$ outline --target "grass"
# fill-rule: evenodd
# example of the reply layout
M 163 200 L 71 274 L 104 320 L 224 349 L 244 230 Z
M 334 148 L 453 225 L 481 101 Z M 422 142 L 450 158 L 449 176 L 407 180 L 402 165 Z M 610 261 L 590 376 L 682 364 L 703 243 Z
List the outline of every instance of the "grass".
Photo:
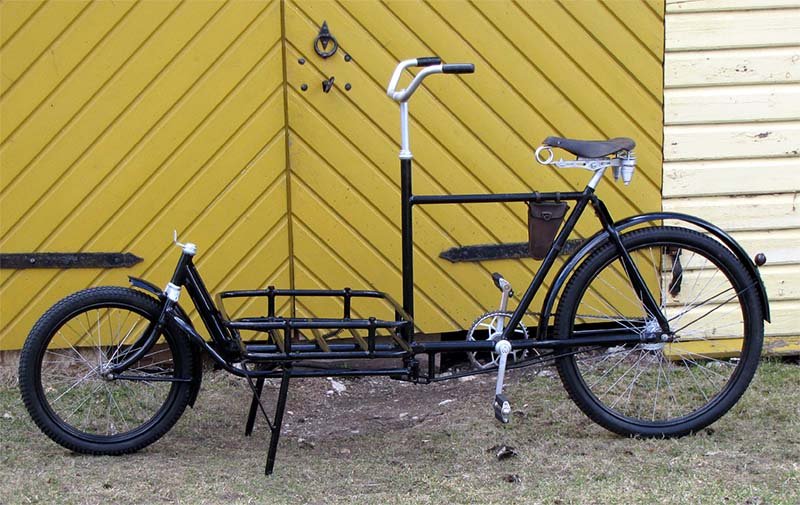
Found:
M 348 503 L 371 504 L 414 503 L 528 503 L 532 504 L 673 503 L 800 504 L 800 409 L 798 399 L 800 368 L 795 362 L 764 361 L 749 391 L 730 413 L 698 435 L 668 440 L 621 439 L 592 423 L 571 404 L 550 368 L 539 374 L 514 372 L 507 390 L 516 410 L 513 422 L 503 427 L 494 420 L 489 403 L 493 389 L 492 376 L 420 387 L 379 378 L 342 380 L 348 390 L 330 395 L 331 383 L 323 379 L 297 381 L 292 388 L 274 476 L 264 477 L 263 468 L 268 436 L 261 420 L 252 438 L 241 436 L 249 399 L 244 383 L 221 372 L 207 372 L 198 402 L 163 439 L 137 454 L 119 457 L 92 457 L 73 454 L 50 441 L 30 421 L 19 398 L 12 372 L 6 368 L 0 388 L 0 469 L 0 504 L 33 503 Z M 498 462 L 490 448 L 502 444 L 513 446 L 519 455 Z M 274 382 L 267 389 L 272 400 L 277 388 Z

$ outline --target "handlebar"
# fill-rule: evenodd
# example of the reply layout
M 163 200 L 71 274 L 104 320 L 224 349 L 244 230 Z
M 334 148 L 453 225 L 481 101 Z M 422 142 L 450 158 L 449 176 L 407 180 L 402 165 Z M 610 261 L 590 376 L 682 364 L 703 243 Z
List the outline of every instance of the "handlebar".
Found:
M 442 67 L 442 72 L 446 74 L 459 74 L 474 73 L 474 64 L 443 64 Z
M 438 57 L 422 57 L 416 59 L 416 66 L 426 67 L 427 66 L 436 65 L 441 64 L 441 59 Z
M 440 58 L 436 57 L 424 57 L 401 61 L 396 68 L 390 80 L 387 90 L 387 95 L 394 100 L 401 102 L 407 102 L 411 96 L 421 83 L 423 79 L 429 75 L 438 73 L 459 74 L 473 73 L 475 68 L 473 64 L 442 64 Z M 424 67 L 413 79 L 407 88 L 397 91 L 396 88 L 403 70 L 412 66 L 417 67 Z

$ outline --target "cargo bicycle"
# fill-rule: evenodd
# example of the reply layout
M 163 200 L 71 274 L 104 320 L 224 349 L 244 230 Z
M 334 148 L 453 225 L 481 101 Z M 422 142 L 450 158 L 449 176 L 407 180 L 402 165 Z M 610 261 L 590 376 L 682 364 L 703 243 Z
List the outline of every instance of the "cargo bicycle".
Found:
M 512 404 L 503 387 L 507 370 L 554 362 L 569 397 L 590 419 L 623 436 L 676 437 L 696 432 L 722 417 L 743 395 L 758 365 L 769 306 L 758 268 L 766 261 L 762 253 L 751 259 L 734 239 L 715 225 L 694 216 L 670 212 L 647 213 L 615 221 L 594 190 L 608 172 L 628 185 L 635 172 L 634 141 L 625 137 L 595 142 L 548 136 L 534 154 L 540 164 L 588 171 L 589 181 L 582 191 L 497 194 L 421 195 L 412 193 L 412 156 L 409 137 L 409 101 L 424 79 L 435 74 L 468 74 L 474 72 L 473 64 L 444 64 L 435 56 L 401 61 L 392 75 L 386 94 L 401 107 L 400 176 L 402 251 L 402 300 L 398 302 L 385 292 L 345 288 L 337 290 L 275 288 L 229 291 L 211 297 L 193 260 L 198 251 L 196 244 L 175 242 L 181 251 L 174 271 L 164 290 L 143 279 L 130 277 L 131 287 L 94 287 L 69 295 L 45 312 L 31 330 L 21 353 L 19 370 L 22 399 L 33 420 L 49 438 L 75 452 L 103 455 L 132 453 L 156 441 L 169 430 L 200 392 L 204 353 L 220 368 L 247 381 L 253 394 L 244 433 L 251 434 L 257 414 L 262 412 L 271 432 L 265 472 L 272 473 L 291 379 L 306 377 L 381 376 L 422 384 L 492 372 L 497 378 L 491 406 L 498 421 L 509 422 Z M 512 285 L 496 272 L 491 278 L 502 294 L 499 309 L 479 317 L 461 341 L 421 339 L 414 322 L 413 209 L 422 205 L 499 203 L 527 203 L 530 222 L 530 254 L 543 261 L 513 310 L 508 309 Z M 580 216 L 590 205 L 598 219 L 599 231 L 582 242 L 558 269 L 538 312 L 538 325 L 528 328 L 523 322 L 535 295 L 562 252 Z M 289 317 L 280 311 L 289 299 L 333 297 L 342 311 L 335 317 Z M 472 368 L 444 375 L 435 365 L 436 358 L 449 353 L 466 353 Z M 230 318 L 225 301 L 259 301 L 259 315 Z M 281 379 L 274 412 L 270 417 L 261 399 L 265 378 Z M 197 329 L 179 301 L 185 289 L 208 338 Z M 378 302 L 387 314 L 364 317 L 358 305 Z M 397 89 L 404 70 L 419 67 L 405 88 Z M 556 148 L 572 154 L 575 160 L 554 159 Z M 366 365 L 377 359 L 397 365 L 382 368 Z M 244 331 L 257 334 L 255 339 L 242 339 Z

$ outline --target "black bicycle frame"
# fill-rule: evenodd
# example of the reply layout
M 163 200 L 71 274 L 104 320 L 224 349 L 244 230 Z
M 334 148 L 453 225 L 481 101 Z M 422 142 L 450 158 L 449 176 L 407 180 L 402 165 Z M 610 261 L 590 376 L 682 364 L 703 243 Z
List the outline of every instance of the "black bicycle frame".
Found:
M 414 311 L 413 272 L 413 228 L 412 209 L 416 205 L 451 204 L 558 201 L 577 201 L 576 206 L 569 215 L 505 327 L 502 339 L 509 339 L 514 329 L 518 326 L 554 263 L 588 204 L 592 204 L 603 229 L 607 232 L 622 258 L 624 268 L 631 281 L 633 287 L 648 312 L 654 316 L 665 333 L 669 332 L 669 325 L 635 265 L 622 243 L 611 216 L 604 204 L 599 200 L 590 186 L 586 187 L 583 192 L 527 193 L 449 195 L 414 195 L 412 190 L 411 159 L 401 159 L 401 166 L 403 309 L 413 317 Z M 513 348 L 548 347 L 553 343 L 512 341 Z M 639 335 L 630 334 L 620 340 L 616 344 L 639 341 Z M 609 345 L 611 339 L 601 338 L 593 343 Z M 426 348 L 430 349 L 438 347 L 430 343 Z M 575 346 L 575 340 L 571 339 L 570 344 Z M 547 321 L 540 321 L 540 324 L 547 325 Z M 561 346 L 568 345 L 565 340 Z
M 548 351 L 510 365 L 509 369 L 532 365 L 580 352 L 576 348 L 593 348 L 652 341 L 660 337 L 636 328 L 588 331 L 575 338 L 547 339 L 540 329 L 536 339 L 511 339 L 511 333 L 519 324 L 587 205 L 591 203 L 603 229 L 621 257 L 624 269 L 646 310 L 656 318 L 664 333 L 669 333 L 668 323 L 621 241 L 620 236 L 608 211 L 589 184 L 582 192 L 443 195 L 414 195 L 412 190 L 411 159 L 401 159 L 402 235 L 402 306 L 379 291 L 275 289 L 222 292 L 215 304 L 193 262 L 195 246 L 185 245 L 167 288 L 163 293 L 145 281 L 132 279 L 134 285 L 160 297 L 161 309 L 158 319 L 145 330 L 122 360 L 104 371 L 109 379 L 138 380 L 122 373 L 151 349 L 164 329 L 187 335 L 195 345 L 205 349 L 218 366 L 235 375 L 246 378 L 253 394 L 244 434 L 251 434 L 258 410 L 263 413 L 271 433 L 265 473 L 272 473 L 288 391 L 288 381 L 292 377 L 360 376 L 389 376 L 396 379 L 427 383 L 494 371 L 489 368 L 436 377 L 435 356 L 442 353 L 494 351 L 493 340 L 421 342 L 414 341 L 413 238 L 413 206 L 420 205 L 549 201 L 572 201 L 576 203 L 506 325 L 503 338 L 509 340 L 513 349 L 535 349 Z M 334 296 L 343 298 L 342 318 L 285 318 L 276 314 L 276 297 Z M 224 313 L 223 299 L 234 297 L 266 297 L 266 315 L 232 320 Z M 352 318 L 351 301 L 359 298 L 385 299 L 395 310 L 394 320 Z M 402 360 L 402 366 L 395 368 L 314 368 L 309 366 L 313 360 L 345 360 L 395 358 Z M 298 331 L 313 330 L 352 331 L 355 343 L 328 343 L 324 336 L 313 343 L 292 341 Z M 180 292 L 185 287 L 212 341 L 208 342 L 195 329 L 178 303 Z M 266 377 L 281 378 L 276 409 L 271 422 L 260 399 Z M 239 330 L 250 330 L 270 334 L 270 341 L 243 343 L 239 335 Z M 377 331 L 389 330 L 393 343 L 377 342 Z M 428 368 L 423 374 L 416 358 L 420 354 L 428 355 Z M 164 379 L 176 382 L 192 382 L 199 388 L 199 378 L 179 377 Z M 355 331 L 367 330 L 366 339 Z
M 411 159 L 403 159 L 401 163 L 402 231 L 402 307 L 387 295 L 379 291 L 274 289 L 224 292 L 219 298 L 263 296 L 267 299 L 267 317 L 228 321 L 212 299 L 192 261 L 192 254 L 182 253 L 171 280 L 174 286 L 185 287 L 211 339 L 211 345 L 199 334 L 177 308 L 177 303 L 164 295 L 159 321 L 142 336 L 126 359 L 110 369 L 111 373 L 118 374 L 144 355 L 154 344 L 160 331 L 167 325 L 186 334 L 207 351 L 217 364 L 231 373 L 243 377 L 281 377 L 284 372 L 277 370 L 246 370 L 232 365 L 240 361 L 278 365 L 307 360 L 378 358 L 402 358 L 404 367 L 386 369 L 363 369 L 337 368 L 321 370 L 292 369 L 292 377 L 329 376 L 389 375 L 408 380 L 430 382 L 436 379 L 433 367 L 421 375 L 414 355 L 425 354 L 432 358 L 439 353 L 491 351 L 494 344 L 490 341 L 414 342 L 413 237 L 413 206 L 421 205 L 550 201 L 575 201 L 576 205 L 567 218 L 505 327 L 503 338 L 509 338 L 522 319 L 587 205 L 592 205 L 603 229 L 617 249 L 634 289 L 647 311 L 655 317 L 664 332 L 669 332 L 668 323 L 622 243 L 608 210 L 588 185 L 582 192 L 441 195 L 414 195 L 412 191 Z M 577 339 L 542 339 L 526 339 L 510 340 L 514 349 L 548 349 L 554 351 L 530 361 L 529 365 L 558 357 L 558 351 L 584 345 L 608 346 L 642 342 L 642 333 L 629 329 L 609 333 L 599 330 Z M 338 296 L 344 299 L 344 313 L 341 319 L 300 319 L 284 318 L 275 314 L 275 298 L 281 296 Z M 292 344 L 292 335 L 303 329 L 319 329 L 368 330 L 367 343 L 327 344 Z M 363 320 L 351 319 L 351 299 L 360 297 L 385 299 L 395 307 L 395 321 Z M 239 339 L 238 330 L 267 331 L 272 337 L 272 344 L 251 343 L 245 344 Z M 376 329 L 388 329 L 403 336 L 393 344 L 376 343 Z

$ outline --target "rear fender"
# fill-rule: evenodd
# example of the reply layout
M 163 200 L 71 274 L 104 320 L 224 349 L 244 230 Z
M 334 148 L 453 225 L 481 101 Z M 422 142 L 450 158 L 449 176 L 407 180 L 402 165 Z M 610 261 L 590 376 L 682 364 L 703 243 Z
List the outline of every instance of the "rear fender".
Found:
M 657 212 L 633 216 L 614 223 L 615 229 L 620 232 L 637 225 L 650 222 L 669 220 L 675 220 L 689 223 L 703 229 L 716 238 L 731 251 L 757 281 L 758 292 L 765 321 L 770 322 L 769 303 L 764 285 L 757 267 L 741 246 L 727 233 L 718 227 L 700 218 L 686 214 L 669 212 Z M 546 338 L 548 325 L 557 299 L 567 281 L 573 272 L 581 263 L 586 256 L 609 240 L 608 234 L 604 229 L 590 237 L 567 261 L 558 272 L 546 296 L 542 306 L 537 333 L 537 338 L 542 339 Z
M 190 345 L 192 365 L 192 378 L 189 405 L 193 407 L 199 392 L 202 381 L 203 362 L 202 355 L 202 348 L 191 338 L 187 334 L 185 336 Z M 152 294 L 162 300 L 165 296 L 162 290 L 154 284 L 142 279 L 129 276 L 129 280 L 132 286 Z M 181 318 L 186 321 L 191 325 L 191 321 L 186 313 L 181 306 L 176 304 L 176 310 Z

